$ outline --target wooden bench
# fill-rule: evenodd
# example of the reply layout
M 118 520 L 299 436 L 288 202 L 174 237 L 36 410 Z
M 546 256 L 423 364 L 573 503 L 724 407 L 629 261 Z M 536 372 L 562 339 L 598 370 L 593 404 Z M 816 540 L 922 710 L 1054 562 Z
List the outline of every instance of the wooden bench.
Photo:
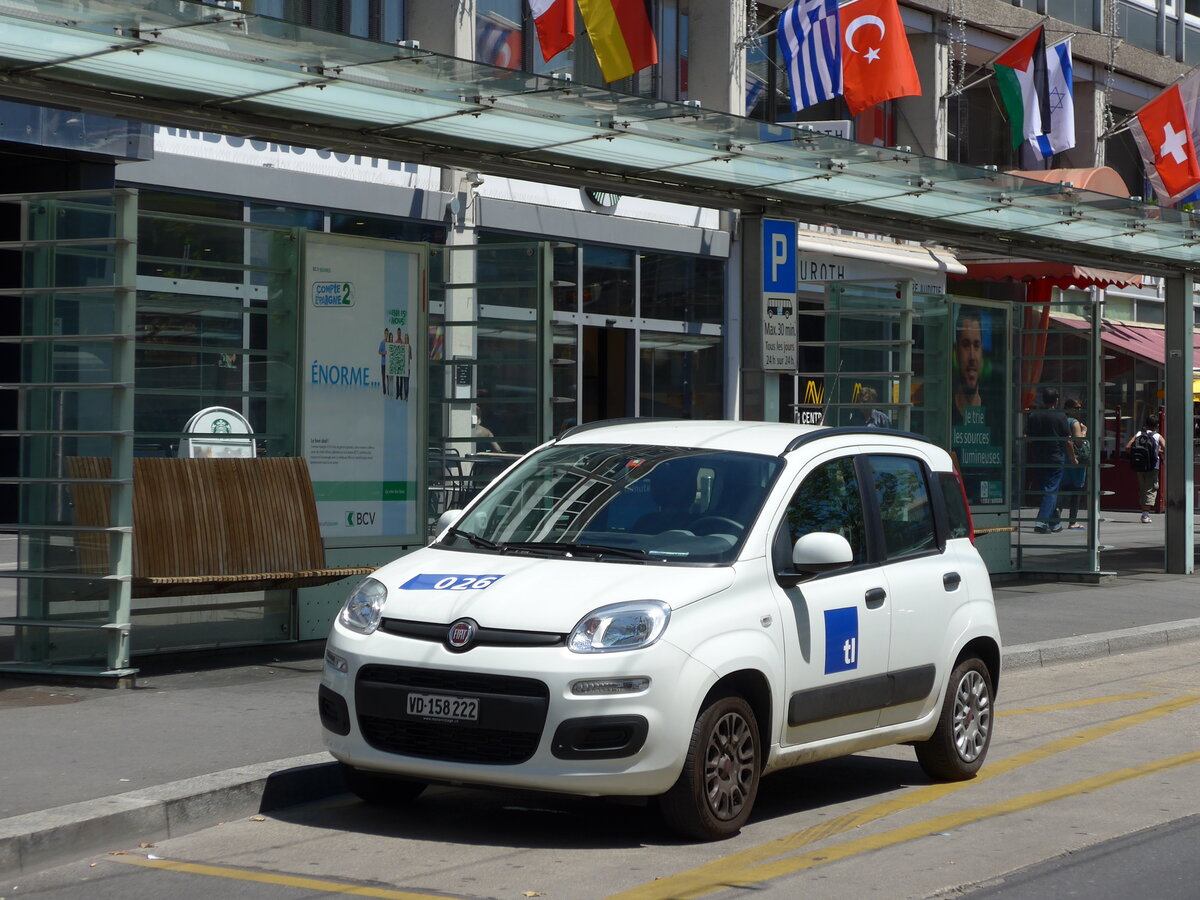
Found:
M 138 457 L 134 459 L 132 592 L 134 597 L 159 597 L 284 589 L 313 586 L 375 571 L 376 566 L 326 567 L 324 547 L 319 528 L 315 498 L 306 460 L 299 457 L 221 458 L 164 458 Z M 71 486 L 77 526 L 112 526 L 108 485 L 84 482 Z M 109 574 L 108 534 L 83 532 L 78 535 L 80 569 L 86 574 Z M 73 457 L 66 461 L 71 478 L 106 479 L 112 476 L 109 458 Z

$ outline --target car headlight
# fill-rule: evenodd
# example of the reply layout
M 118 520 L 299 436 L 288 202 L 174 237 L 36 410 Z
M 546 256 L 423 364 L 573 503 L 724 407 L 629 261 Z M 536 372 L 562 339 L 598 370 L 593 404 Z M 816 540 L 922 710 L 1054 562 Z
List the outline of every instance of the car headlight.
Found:
M 655 600 L 643 600 L 609 605 L 591 612 L 577 624 L 568 639 L 568 646 L 571 651 L 581 653 L 622 651 L 642 648 L 653 644 L 663 634 L 670 617 L 670 607 L 666 603 Z
M 372 634 L 378 627 L 381 620 L 381 612 L 387 597 L 387 589 L 384 584 L 374 578 L 366 578 L 351 592 L 339 615 L 339 622 L 350 630 L 364 634 Z

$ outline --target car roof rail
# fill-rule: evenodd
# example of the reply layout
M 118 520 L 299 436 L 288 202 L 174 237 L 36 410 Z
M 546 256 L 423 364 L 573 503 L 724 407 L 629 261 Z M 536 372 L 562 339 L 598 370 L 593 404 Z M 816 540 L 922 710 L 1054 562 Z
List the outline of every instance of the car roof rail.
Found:
M 936 443 L 927 436 L 897 429 L 882 428 L 871 426 L 838 426 L 836 427 L 822 427 L 798 436 L 790 442 L 783 452 L 789 453 L 810 442 L 838 436 L 857 435 L 884 435 L 904 437 L 932 444 Z

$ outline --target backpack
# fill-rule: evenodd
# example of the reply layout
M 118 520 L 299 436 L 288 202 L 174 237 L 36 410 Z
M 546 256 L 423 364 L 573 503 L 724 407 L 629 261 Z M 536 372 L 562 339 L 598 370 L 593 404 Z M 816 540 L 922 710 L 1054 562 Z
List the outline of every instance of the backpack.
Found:
M 1158 446 L 1156 438 L 1152 432 L 1141 430 L 1135 437 L 1130 450 L 1130 456 L 1131 466 L 1134 471 L 1148 472 L 1156 469 L 1158 462 Z

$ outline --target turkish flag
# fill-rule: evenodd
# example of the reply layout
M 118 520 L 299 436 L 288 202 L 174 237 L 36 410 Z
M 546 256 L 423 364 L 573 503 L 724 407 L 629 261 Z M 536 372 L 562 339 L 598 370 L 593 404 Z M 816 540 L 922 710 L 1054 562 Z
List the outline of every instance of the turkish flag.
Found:
M 575 16 L 573 0 L 530 0 L 530 6 L 542 55 L 546 61 L 564 50 L 573 43 L 575 36 Z
M 1174 85 L 1161 93 L 1138 112 L 1136 118 L 1142 134 L 1138 143 L 1150 151 L 1145 154 L 1148 167 L 1152 165 L 1160 180 L 1165 194 L 1173 198 L 1191 190 L 1200 182 L 1200 167 L 1186 109 L 1178 85 Z
M 843 94 L 852 116 L 889 99 L 922 94 L 922 90 L 896 0 L 852 0 L 838 8 L 842 31 Z

